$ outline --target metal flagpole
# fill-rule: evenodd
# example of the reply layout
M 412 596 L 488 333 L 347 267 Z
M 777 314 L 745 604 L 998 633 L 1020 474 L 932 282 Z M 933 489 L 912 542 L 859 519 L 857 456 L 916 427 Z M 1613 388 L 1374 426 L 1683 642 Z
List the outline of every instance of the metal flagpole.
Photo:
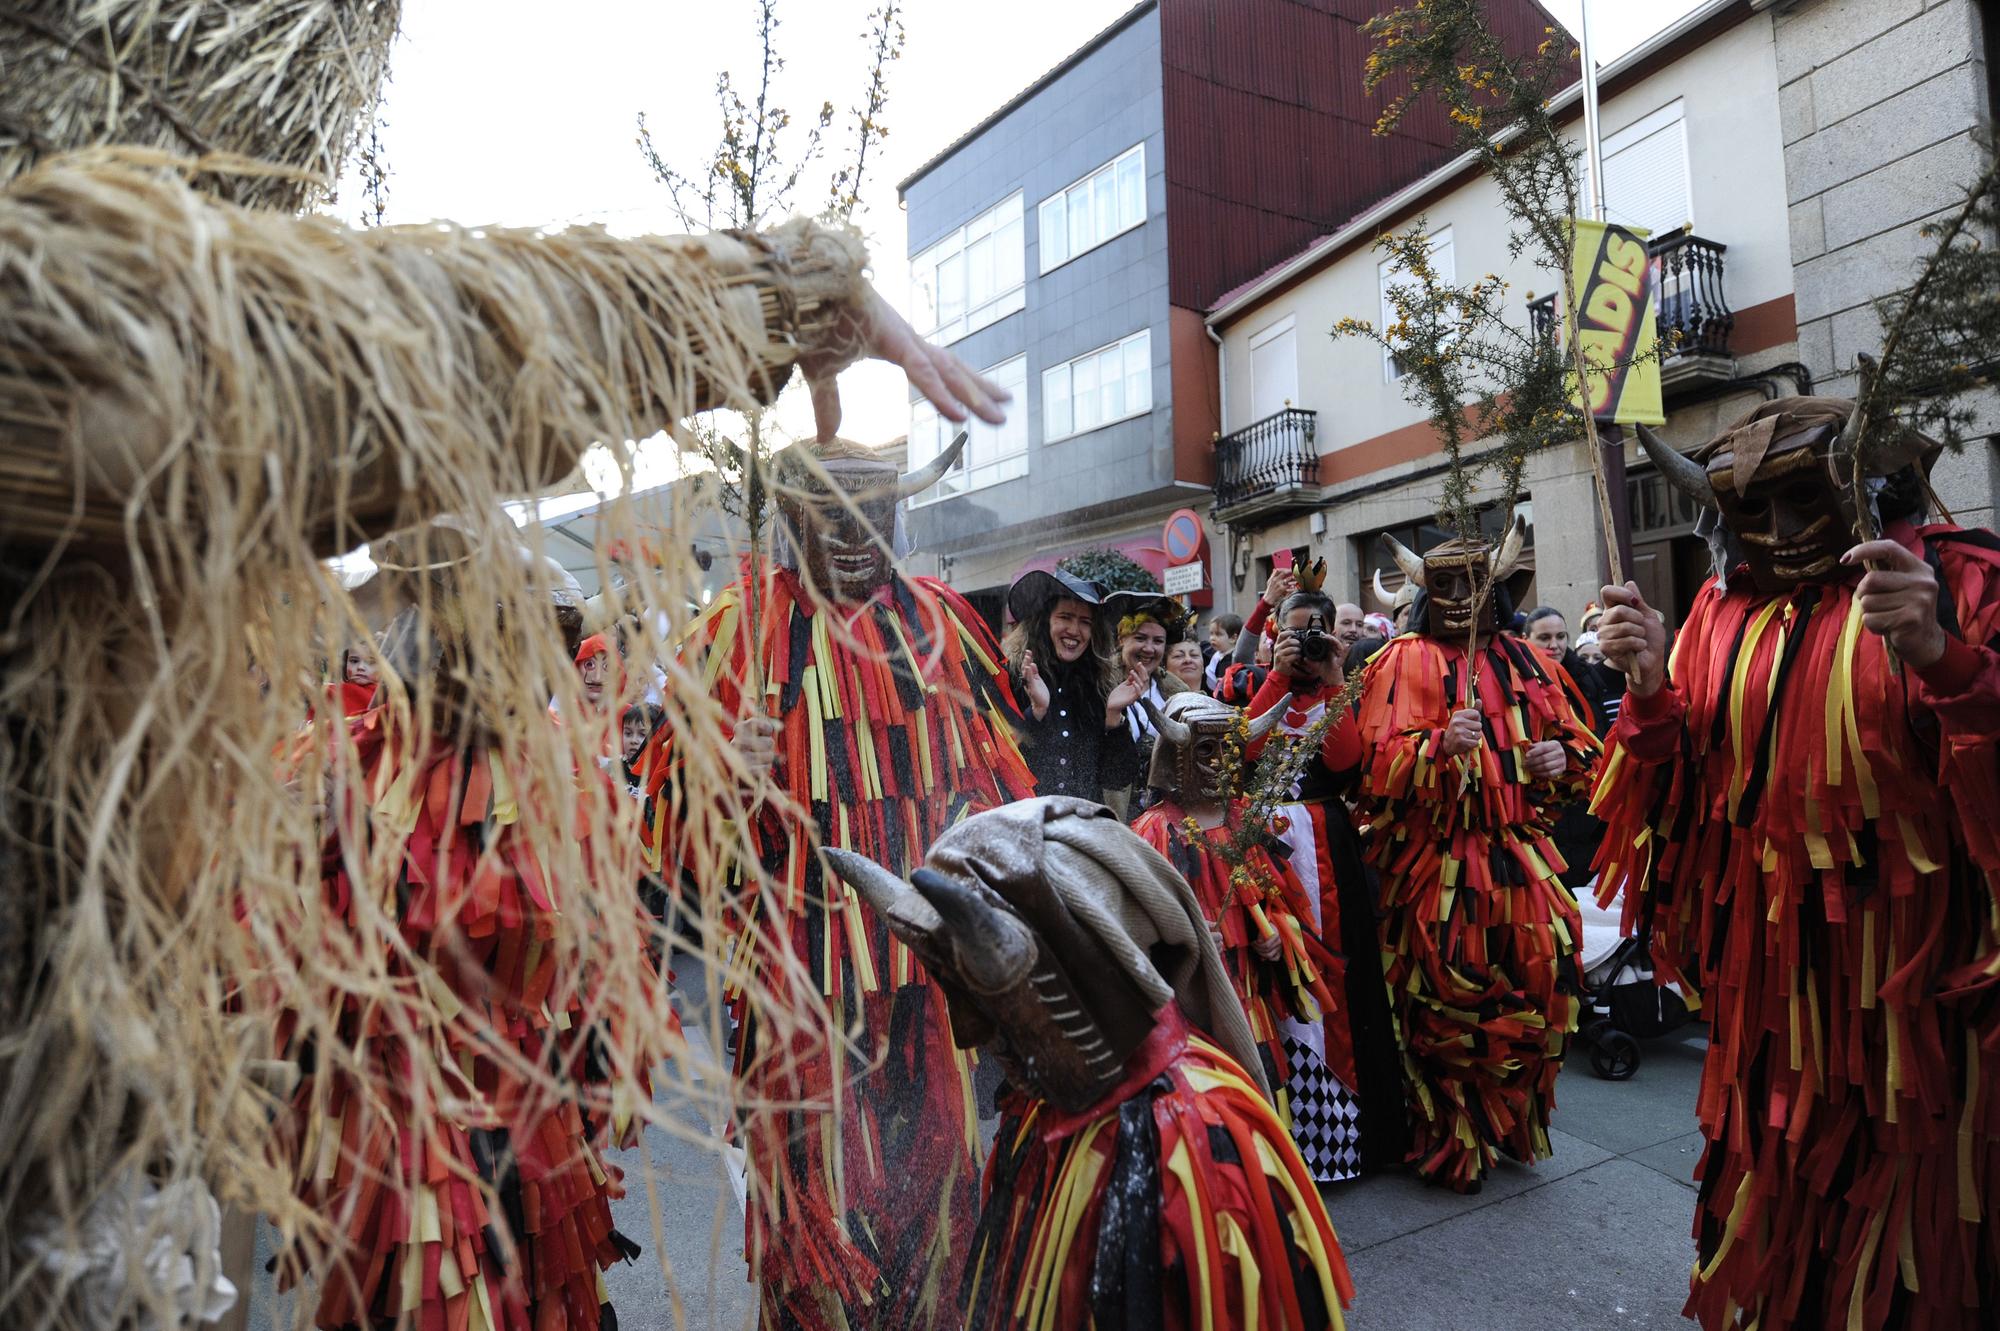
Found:
M 1604 221 L 1605 209 L 1597 72 L 1592 50 L 1588 13 L 1591 0 L 1579 0 L 1579 47 L 1581 62 L 1584 129 L 1587 166 L 1589 179 L 1588 197 L 1583 201 L 1592 220 Z
M 1587 197 L 1581 201 L 1591 220 L 1604 221 L 1606 210 L 1597 71 L 1591 44 L 1589 17 L 1590 0 L 1579 0 L 1579 50 L 1581 69 L 1585 151 L 1588 179 Z M 1634 569 L 1623 433 L 1619 425 L 1603 425 L 1599 433 L 1605 503 L 1612 528 L 1607 546 L 1617 549 L 1617 568 L 1629 577 Z M 1600 573 L 1608 582 L 1614 571 L 1609 549 L 1600 548 Z

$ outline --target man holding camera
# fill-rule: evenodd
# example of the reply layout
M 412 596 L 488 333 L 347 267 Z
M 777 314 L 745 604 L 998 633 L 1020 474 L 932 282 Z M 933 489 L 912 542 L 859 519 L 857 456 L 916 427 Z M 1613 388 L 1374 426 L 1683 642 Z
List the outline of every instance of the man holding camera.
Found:
M 1353 794 L 1363 755 L 1352 710 L 1343 697 L 1342 649 L 1333 629 L 1337 607 L 1316 587 L 1325 565 L 1301 573 L 1310 588 L 1292 592 L 1279 604 L 1272 670 L 1247 709 L 1253 722 L 1283 708 L 1279 730 L 1293 738 L 1314 730 L 1332 707 L 1335 712 L 1292 790 L 1293 802 L 1278 807 L 1271 831 L 1285 843 L 1292 867 L 1305 887 L 1324 946 L 1346 957 L 1345 984 L 1321 1024 L 1285 1023 L 1294 1135 L 1320 1182 L 1352 1177 L 1365 1168 L 1392 1167 L 1403 1159 L 1405 1116 L 1400 1065 L 1382 971 L 1373 897 L 1346 799 Z M 1326 1048 L 1352 1047 L 1355 1086 L 1344 1085 L 1324 1070 Z M 1262 743 L 1251 746 L 1245 759 L 1254 760 Z

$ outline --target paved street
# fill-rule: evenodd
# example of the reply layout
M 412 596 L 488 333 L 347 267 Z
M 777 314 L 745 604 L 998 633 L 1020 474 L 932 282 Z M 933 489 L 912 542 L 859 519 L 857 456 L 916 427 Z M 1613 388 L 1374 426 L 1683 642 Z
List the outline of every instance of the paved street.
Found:
M 1505 1164 L 1473 1198 L 1424 1187 L 1406 1175 L 1382 1176 L 1328 1190 L 1331 1212 L 1357 1284 L 1357 1305 L 1347 1321 L 1352 1331 L 1591 1331 L 1685 1327 L 1680 1315 L 1691 1254 L 1692 1172 L 1698 1150 L 1692 1107 L 1705 1042 L 1698 1026 L 1646 1045 L 1644 1063 L 1633 1080 L 1617 1084 L 1596 1079 L 1581 1056 L 1565 1070 L 1559 1087 L 1553 1159 L 1532 1170 Z M 647 1135 L 655 1189 L 648 1195 L 646 1156 L 640 1149 L 618 1154 L 630 1191 L 616 1207 L 619 1226 L 646 1249 L 640 1260 L 607 1273 L 622 1331 L 727 1330 L 751 1325 L 755 1308 L 741 1258 L 740 1176 L 728 1171 L 729 1158 L 657 1128 Z M 260 1277 L 251 1327 L 290 1329 L 289 1310 L 273 1302 L 267 1277 Z
M 1347 1320 L 1350 1331 L 1602 1331 L 1606 1328 L 1670 1328 L 1691 1326 L 1680 1317 L 1692 1255 L 1693 1171 L 1699 1148 L 1693 1109 L 1705 1038 L 1699 1025 L 1645 1045 L 1644 1062 L 1633 1079 L 1619 1084 L 1594 1078 L 1581 1051 L 1560 1077 L 1552 1138 L 1554 1157 L 1533 1169 L 1503 1163 L 1477 1196 L 1463 1197 L 1419 1184 L 1407 1175 L 1379 1176 L 1329 1190 L 1330 1209 L 1357 1286 L 1357 1305 Z

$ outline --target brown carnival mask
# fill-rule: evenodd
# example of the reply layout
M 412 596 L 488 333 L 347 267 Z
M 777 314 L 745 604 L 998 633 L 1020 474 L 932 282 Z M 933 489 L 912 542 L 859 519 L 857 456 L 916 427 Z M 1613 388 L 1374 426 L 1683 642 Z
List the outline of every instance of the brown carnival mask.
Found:
M 891 578 L 895 561 L 891 545 L 899 503 L 936 483 L 957 459 L 969 437 L 962 431 L 951 446 L 925 466 L 901 475 L 872 451 L 840 438 L 813 446 L 798 445 L 776 459 L 772 475 L 776 507 L 797 554 L 799 570 L 824 597 L 843 604 L 863 601 Z
M 1856 542 L 1859 525 L 1848 480 L 1853 471 L 1854 429 L 1853 403 L 1846 399 L 1794 398 L 1766 402 L 1689 458 L 1682 456 L 1645 426 L 1638 427 L 1641 444 L 1668 481 L 1716 513 L 1735 540 L 1755 586 L 1764 593 L 1784 593 L 1804 583 L 1837 581 L 1847 572 L 1839 557 Z M 1916 432 L 1905 432 L 1862 468 L 1867 476 L 1884 476 L 1918 459 L 1931 445 Z
M 1231 795 L 1224 758 L 1229 731 L 1239 715 L 1236 709 L 1212 697 L 1190 691 L 1170 696 L 1162 707 L 1144 699 L 1159 736 L 1152 755 L 1147 784 L 1170 793 L 1180 803 L 1189 807 L 1224 803 Z M 1250 725 L 1246 738 L 1251 741 L 1261 738 L 1282 718 L 1283 708 L 1274 708 Z
M 1466 639 L 1476 624 L 1481 637 L 1488 637 L 1498 632 L 1496 584 L 1505 583 L 1516 571 L 1525 539 L 1525 521 L 1518 517 L 1510 527 L 1496 556 L 1490 544 L 1453 538 L 1419 557 L 1386 532 L 1382 538 L 1404 573 L 1409 586 L 1421 586 L 1426 593 L 1427 617 L 1423 631 L 1434 638 Z

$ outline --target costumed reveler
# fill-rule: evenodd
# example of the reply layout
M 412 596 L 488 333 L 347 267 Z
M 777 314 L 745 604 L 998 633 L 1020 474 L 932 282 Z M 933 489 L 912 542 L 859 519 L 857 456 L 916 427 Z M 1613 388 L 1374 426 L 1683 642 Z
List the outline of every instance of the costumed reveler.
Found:
M 972 1331 L 1058 1331 L 1089 1326 L 1151 1331 L 1204 1327 L 1233 1331 L 1338 1327 L 1352 1291 L 1343 1256 L 1309 1172 L 1269 1101 L 1254 1041 L 1198 902 L 1169 862 L 1096 803 L 1047 796 L 977 816 L 946 833 L 907 882 L 860 856 L 827 851 L 837 870 L 916 952 L 947 993 L 956 1040 L 991 1050 L 1007 1071 L 998 1136 L 986 1167 L 983 1205 L 957 1293 Z
M 1516 568 L 1525 530 L 1517 520 L 1497 553 L 1483 541 L 1450 540 L 1420 557 L 1386 537 L 1406 576 L 1421 586 L 1412 610 L 1413 631 L 1391 639 L 1369 663 L 1359 710 L 1364 763 L 1360 812 L 1368 826 L 1367 852 L 1381 878 L 1386 977 L 1403 1049 L 1412 1138 L 1409 1159 L 1424 1179 L 1472 1192 L 1502 1152 L 1523 1163 L 1546 1157 L 1555 1081 L 1578 1015 L 1576 947 L 1581 923 L 1551 834 L 1558 809 L 1587 791 L 1601 751 L 1586 719 L 1577 713 L 1558 665 L 1498 626 L 1512 615 L 1506 583 Z
M 1710 1045 L 1697 1106 L 1703 1137 L 1689 1314 L 1709 1331 L 1754 1326 L 1764 1331 L 1953 1331 L 1990 1326 L 2000 1306 L 2000 927 L 2000 543 L 1991 532 L 1924 524 L 1926 441 L 1891 424 L 1857 462 L 1849 400 L 1803 397 L 1764 403 L 1688 458 L 1642 428 L 1641 439 L 1665 478 L 1700 503 L 1718 574 L 1700 590 L 1668 664 L 1664 629 L 1632 585 L 1606 589 L 1599 644 L 1631 680 L 1593 808 L 1607 821 L 1599 890 L 1607 903 L 1622 890 L 1627 927 L 1649 932 L 1659 978 L 1695 987 L 1710 1017 Z M 1857 515 L 1851 489 L 1858 465 L 1871 513 Z M 1856 546 L 1858 517 L 1881 538 Z
M 1187 635 L 1192 614 L 1174 599 L 1151 591 L 1119 590 L 1104 595 L 1102 612 L 1112 622 L 1119 667 L 1140 683 L 1139 706 L 1126 706 L 1124 718 L 1136 752 L 1134 783 L 1129 789 L 1108 786 L 1101 798 L 1128 821 L 1140 812 L 1147 799 L 1147 789 L 1140 779 L 1150 770 L 1151 754 L 1158 737 L 1152 721 L 1153 712 L 1182 685 L 1163 668 L 1167 650 Z
M 343 1251 L 344 1215 L 304 1215 L 288 1171 L 271 1167 L 271 1117 L 302 1070 L 272 1066 L 279 1013 L 314 1051 L 314 1085 L 379 1074 L 390 1059 L 340 1049 L 346 1002 L 313 1004 L 329 987 L 406 1013 L 403 1065 L 320 1138 L 306 1186 L 353 1178 L 356 1202 L 412 1239 L 356 1318 L 409 1309 L 416 1324 L 600 1325 L 580 1271 L 599 1251 L 561 1253 L 559 1294 L 520 1264 L 468 1284 L 485 1253 L 529 1263 L 541 1224 L 585 1213 L 586 1193 L 534 1197 L 542 1214 L 507 1215 L 504 1176 L 552 1142 L 519 1140 L 487 1176 L 448 1173 L 467 1148 L 440 1111 L 429 1137 L 450 1153 L 400 1160 L 351 1154 L 376 1137 L 377 1107 L 488 1093 L 434 1058 L 437 1038 L 484 1024 L 509 1061 L 528 994 L 492 994 L 492 1021 L 451 985 L 484 959 L 511 978 L 542 973 L 468 941 L 462 955 L 387 946 L 437 892 L 419 837 L 434 837 L 454 875 L 471 837 L 495 833 L 494 873 L 475 872 L 466 919 L 552 918 L 520 903 L 522 839 L 547 856 L 559 970 L 603 975 L 645 964 L 642 931 L 588 927 L 623 910 L 637 872 L 588 873 L 573 819 L 615 826 L 609 803 L 579 789 L 574 741 L 536 706 L 569 661 L 548 621 L 547 579 L 508 558 L 456 568 L 466 621 L 450 627 L 464 708 L 499 735 L 485 762 L 431 759 L 430 706 L 361 711 L 353 755 L 397 744 L 402 793 L 335 784 L 332 808 L 352 812 L 383 798 L 403 816 L 343 867 L 372 946 L 333 946 L 354 932 L 325 896 L 323 768 L 275 781 L 272 757 L 291 746 L 328 646 L 376 628 L 323 560 L 447 512 L 480 544 L 515 535 L 501 502 L 548 488 L 596 441 L 644 438 L 702 408 L 766 403 L 803 367 L 829 416 L 831 377 L 860 353 L 901 363 L 946 417 L 997 416 L 991 386 L 915 336 L 868 285 L 857 237 L 800 221 L 761 234 L 620 238 L 592 229 L 353 228 L 299 212 L 324 201 L 378 94 L 400 5 L 28 0 L 0 14 L 0 459 L 0 594 L 11 614 L 0 656 L 0 1100 L 23 1109 L 0 1135 L 0 1326 L 170 1326 L 221 1315 L 234 1293 L 217 1272 L 218 1194 L 238 1219 L 269 1211 L 283 1241 L 331 1242 L 311 1265 L 323 1283 L 354 1273 L 399 1241 L 380 1232 Z M 520 1195 L 585 1186 L 564 1166 Z M 376 692 L 436 691 L 427 668 Z
M 963 449 L 964 435 L 945 454 L 905 477 L 870 450 L 840 440 L 792 447 L 772 464 L 772 483 L 785 537 L 774 567 L 750 570 L 691 626 L 683 658 L 738 726 L 738 745 L 782 797 L 763 804 L 752 828 L 762 863 L 736 865 L 729 883 L 698 885 L 727 899 L 751 970 L 795 1022 L 817 1011 L 816 1029 L 783 1040 L 755 1003 L 741 1003 L 737 1071 L 747 1099 L 748 1243 L 767 1327 L 937 1327 L 953 1322 L 949 1288 L 972 1221 L 977 1132 L 968 1058 L 952 1044 L 943 996 L 903 944 L 824 873 L 815 845 L 855 849 L 901 870 L 916 865 L 940 833 L 971 814 L 1028 795 L 1033 782 L 1012 735 L 1019 715 L 996 642 L 975 610 L 941 581 L 902 575 L 893 557 L 902 499 L 935 483 Z M 671 862 L 673 826 L 664 823 L 663 853 Z M 675 764 L 657 764 L 656 781 L 671 781 Z
M 1006 605 L 1015 622 L 1002 643 L 1016 696 L 1024 711 L 1019 727 L 1020 747 L 1033 776 L 1037 793 L 1070 795 L 1100 801 L 1104 791 L 1129 788 L 1139 775 L 1137 749 L 1125 715 L 1148 683 L 1136 669 L 1127 669 L 1121 678 L 1113 663 L 1110 616 L 1100 609 L 1104 596 L 1097 584 L 1059 570 L 1026 572 L 1009 589 Z
M 531 826 L 575 815 L 534 806 L 532 779 L 515 770 L 461 681 L 472 676 L 466 644 L 440 625 L 464 620 L 453 573 L 472 559 L 491 558 L 456 526 L 437 524 L 417 535 L 374 542 L 379 595 L 437 608 L 435 621 L 408 607 L 395 616 L 384 649 L 395 699 L 360 714 L 336 750 L 321 902 L 336 928 L 385 907 L 395 912 L 389 994 L 329 992 L 324 1005 L 340 1014 L 332 1029 L 283 1027 L 277 1051 L 304 1071 L 279 1132 L 296 1164 L 302 1203 L 340 1224 L 343 1261 L 318 1275 L 318 1327 L 386 1326 L 405 1316 L 421 1324 L 503 1329 L 616 1327 L 600 1271 L 640 1250 L 611 1223 L 619 1176 L 600 1156 L 620 1112 L 598 1040 L 614 1017 L 586 999 L 591 978 L 552 946 L 567 885 L 549 879 Z M 429 1103 L 430 1079 L 408 1075 L 413 1061 L 453 1071 L 451 1098 Z M 370 935 L 360 932 L 324 946 L 367 948 Z M 385 876 L 396 888 L 386 903 L 370 899 Z M 633 897 L 626 927 L 639 934 L 639 902 Z M 560 632 L 553 613 L 533 631 Z M 300 1274 L 288 1262 L 281 1291 Z M 421 594 L 394 584 L 423 580 Z M 429 706 L 427 726 L 410 711 Z
M 1245 826 L 1245 799 L 1230 786 L 1235 772 L 1227 754 L 1258 742 L 1281 717 L 1280 709 L 1267 709 L 1255 724 L 1242 724 L 1236 707 L 1190 691 L 1173 696 L 1153 719 L 1159 735 L 1148 785 L 1162 794 L 1160 801 L 1134 821 L 1134 832 L 1166 857 L 1189 884 L 1213 933 L 1260 1052 L 1260 1069 L 1276 1096 L 1281 1119 L 1297 1138 L 1287 1087 L 1293 1068 L 1279 1024 L 1284 1019 L 1315 1025 L 1336 1006 L 1335 991 L 1342 982 L 1341 963 L 1321 946 L 1304 889 L 1286 861 L 1284 845 L 1263 828 Z M 1351 1050 L 1341 1045 L 1323 1059 L 1351 1084 L 1354 1079 Z
M 1316 1021 L 1288 1019 L 1282 1027 L 1291 1056 L 1290 1086 L 1295 1134 L 1318 1179 L 1331 1182 L 1402 1163 L 1407 1137 L 1402 1074 L 1383 973 L 1375 898 L 1347 801 L 1355 792 L 1363 756 L 1357 724 L 1343 701 L 1345 678 L 1337 641 L 1330 632 L 1336 605 L 1320 590 L 1326 566 L 1299 549 L 1281 586 L 1290 587 L 1271 615 L 1274 665 L 1247 706 L 1254 724 L 1275 713 L 1279 732 L 1292 740 L 1317 731 L 1317 750 L 1305 759 L 1287 801 L 1276 806 L 1273 826 L 1310 909 L 1306 920 L 1327 948 L 1344 958 L 1337 1007 Z M 1253 742 L 1247 757 L 1260 757 L 1261 747 Z

